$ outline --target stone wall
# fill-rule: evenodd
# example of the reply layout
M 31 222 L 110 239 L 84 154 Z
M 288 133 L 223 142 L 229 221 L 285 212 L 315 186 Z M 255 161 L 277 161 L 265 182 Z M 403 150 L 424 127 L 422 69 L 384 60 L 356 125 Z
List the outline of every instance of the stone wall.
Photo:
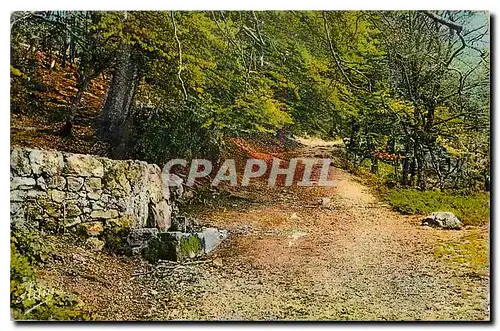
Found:
M 57 231 L 75 226 L 84 227 L 88 233 L 98 235 L 108 224 L 118 224 L 133 228 L 157 228 L 161 231 L 170 228 L 172 210 L 169 191 L 162 183 L 161 171 L 159 167 L 142 161 L 114 160 L 88 155 L 65 153 L 57 151 L 14 148 L 11 152 L 11 222 L 16 225 L 29 224 Z

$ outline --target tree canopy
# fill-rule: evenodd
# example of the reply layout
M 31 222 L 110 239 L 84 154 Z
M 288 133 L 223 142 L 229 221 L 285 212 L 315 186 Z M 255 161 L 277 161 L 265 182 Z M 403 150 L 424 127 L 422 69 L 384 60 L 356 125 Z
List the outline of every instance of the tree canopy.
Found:
M 388 162 L 394 166 L 396 179 L 403 185 L 465 187 L 489 174 L 490 68 L 488 15 L 484 12 L 458 11 L 207 11 L 175 12 L 171 11 L 61 12 L 15 12 L 11 18 L 12 40 L 12 71 L 30 76 L 30 61 L 38 50 L 53 54 L 55 61 L 72 63 L 77 73 L 77 86 L 66 120 L 68 131 L 82 96 L 91 81 L 103 73 L 112 77 L 96 132 L 110 143 L 114 158 L 134 157 L 160 163 L 174 157 L 208 157 L 217 158 L 225 136 L 282 132 L 344 139 L 348 158 L 355 167 L 369 160 L 375 172 L 379 161 Z

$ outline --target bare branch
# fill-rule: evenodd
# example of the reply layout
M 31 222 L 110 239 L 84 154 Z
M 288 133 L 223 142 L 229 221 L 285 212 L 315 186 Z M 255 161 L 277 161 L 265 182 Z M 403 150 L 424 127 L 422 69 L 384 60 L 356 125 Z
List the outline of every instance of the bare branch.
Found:
M 423 11 L 424 14 L 432 19 L 437 22 L 448 27 L 452 30 L 456 32 L 458 37 L 459 37 L 462 44 L 451 56 L 446 63 L 447 67 L 453 60 L 466 46 L 466 42 L 461 33 L 463 29 L 464 28 L 460 25 L 456 24 L 456 23 L 441 17 L 436 14 L 429 11 Z
M 187 92 L 182 78 L 181 73 L 183 69 L 182 56 L 182 49 L 180 41 L 177 34 L 177 27 L 175 22 L 174 13 L 175 12 L 171 11 L 171 19 L 174 30 L 174 36 L 176 40 L 178 46 L 179 62 L 179 69 L 177 74 L 178 78 L 181 83 L 182 88 L 185 99 L 186 101 L 187 99 Z
M 426 10 L 427 11 L 423 11 L 424 14 L 439 23 L 447 26 L 451 29 L 455 31 L 459 34 L 462 32 L 463 28 L 462 26 L 455 23 L 451 21 L 441 17 L 436 14 Z

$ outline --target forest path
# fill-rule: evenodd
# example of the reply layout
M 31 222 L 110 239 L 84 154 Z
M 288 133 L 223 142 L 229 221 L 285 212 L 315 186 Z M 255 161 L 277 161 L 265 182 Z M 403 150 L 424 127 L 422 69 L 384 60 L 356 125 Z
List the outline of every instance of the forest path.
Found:
M 399 215 L 383 204 L 350 174 L 341 169 L 332 167 L 330 175 L 338 181 L 336 187 L 277 187 L 257 186 L 238 189 L 238 196 L 244 198 L 230 207 L 204 212 L 203 218 L 210 225 L 228 229 L 230 236 L 205 262 L 182 264 L 161 264 L 152 269 L 139 259 L 112 258 L 105 254 L 95 255 L 81 249 L 64 261 L 78 260 L 78 264 L 66 261 L 56 268 L 65 289 L 79 294 L 83 300 L 97 308 L 99 319 L 120 320 L 399 320 L 483 320 L 489 318 L 488 271 L 474 263 L 475 255 L 471 257 L 467 245 L 487 244 L 488 237 L 487 228 L 468 228 L 458 231 L 445 231 L 420 226 L 419 217 Z M 293 152 L 293 156 L 326 157 L 332 150 L 332 144 L 324 144 L 320 141 L 302 141 L 303 145 Z M 72 273 L 88 274 L 91 269 L 97 277 L 66 277 L 64 268 L 70 268 Z M 329 197 L 330 203 L 320 202 Z
M 399 215 L 380 202 L 350 174 L 338 168 L 331 167 L 331 174 L 338 182 L 337 187 L 283 188 L 274 190 L 269 198 L 269 192 L 257 192 L 261 201 L 241 210 L 217 211 L 208 216 L 212 225 L 228 229 L 234 235 L 218 253 L 218 268 L 211 267 L 200 272 L 185 294 L 175 295 L 181 306 L 176 305 L 156 317 L 163 319 L 238 319 L 275 320 L 280 319 L 373 320 L 422 320 L 487 319 L 487 275 L 479 275 L 469 267 L 453 260 L 454 251 L 447 255 L 448 260 L 436 256 L 437 249 L 453 243 L 459 243 L 472 235 L 487 235 L 484 229 L 473 228 L 460 231 L 444 231 L 420 226 L 419 218 Z M 306 144 L 297 151 L 296 155 L 304 157 L 323 157 L 332 150 L 332 144 L 315 141 L 301 141 Z M 330 198 L 330 204 L 321 204 L 322 198 Z

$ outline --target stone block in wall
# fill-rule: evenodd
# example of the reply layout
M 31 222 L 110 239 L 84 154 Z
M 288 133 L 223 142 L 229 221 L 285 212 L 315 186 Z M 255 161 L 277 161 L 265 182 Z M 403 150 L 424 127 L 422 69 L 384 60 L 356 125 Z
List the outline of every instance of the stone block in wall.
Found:
M 79 216 L 83 213 L 82 212 L 78 204 L 78 201 L 74 200 L 68 200 L 70 201 L 66 201 L 64 205 L 64 213 L 66 217 L 71 218 L 78 216 Z
M 118 213 L 116 210 L 96 210 L 91 212 L 90 217 L 93 219 L 113 219 L 117 218 L 119 214 Z
M 24 214 L 24 211 L 23 204 L 14 202 L 13 201 L 10 205 L 10 214 L 13 215 L 20 215 Z
M 66 188 L 66 178 L 57 175 L 55 176 L 50 177 L 50 180 L 48 180 L 48 185 L 47 183 L 48 188 L 63 190 Z
M 95 177 L 89 177 L 91 178 L 87 178 L 84 183 L 85 187 L 85 190 L 88 192 L 92 192 L 99 191 L 102 189 L 102 185 L 101 178 Z
M 61 152 L 53 151 L 49 151 L 30 149 L 29 152 L 29 160 L 33 175 L 46 175 L 51 176 L 61 174 L 63 170 L 64 163 L 63 156 Z
M 56 202 L 57 203 L 61 203 L 65 200 L 66 196 L 66 192 L 65 191 L 55 190 L 48 190 L 47 193 L 52 201 Z
M 45 212 L 48 216 L 58 219 L 63 218 L 63 215 L 62 204 L 51 201 L 40 201 L 40 205 L 41 207 Z
M 68 228 L 72 228 L 81 223 L 82 221 L 80 216 L 75 216 L 77 217 L 69 217 L 64 219 L 62 225 L 63 227 Z
M 26 197 L 28 193 L 27 191 L 19 190 L 12 190 L 10 193 L 10 201 L 13 202 L 21 202 L 25 201 Z
M 47 192 L 40 190 L 28 190 L 27 192 L 26 199 L 31 200 L 45 200 L 49 199 L 49 196 Z
M 36 184 L 36 180 L 30 177 L 13 177 L 11 181 L 11 190 L 19 189 L 23 190 L 27 190 L 33 188 Z
M 32 176 L 32 171 L 31 166 L 29 160 L 29 150 L 25 149 L 13 149 L 11 152 L 11 160 L 10 164 L 11 170 L 11 174 L 13 173 L 18 176 Z
M 102 163 L 97 157 L 89 155 L 75 154 L 71 154 L 67 156 L 66 161 L 67 173 L 73 175 L 84 177 L 102 177 L 104 174 L 104 168 Z
M 100 200 L 102 195 L 102 191 L 98 190 L 100 191 L 95 191 L 89 192 L 87 193 L 87 197 L 91 200 Z
M 80 191 L 82 189 L 84 182 L 84 178 L 80 177 L 67 176 L 67 187 L 69 191 L 76 192 Z
M 37 186 L 40 190 L 45 191 L 48 189 L 47 183 L 46 182 L 44 178 L 44 177 L 41 176 L 37 178 L 36 183 Z

